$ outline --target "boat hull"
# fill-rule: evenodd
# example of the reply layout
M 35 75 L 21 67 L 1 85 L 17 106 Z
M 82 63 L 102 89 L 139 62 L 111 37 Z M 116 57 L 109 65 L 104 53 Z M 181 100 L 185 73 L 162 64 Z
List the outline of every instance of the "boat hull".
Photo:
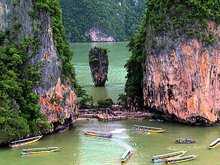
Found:
M 166 131 L 164 130 L 149 130 L 151 129 L 147 130 L 144 132 L 157 133 L 162 133 Z
M 58 131 L 61 132 L 61 133 L 66 131 L 69 130 L 69 126 L 66 126 L 59 128 Z
M 161 133 L 165 132 L 165 129 L 161 128 L 147 126 L 135 125 L 134 125 L 132 129 L 132 130 L 137 131 L 142 131 L 152 133 Z
M 197 141 L 197 139 L 191 139 L 183 138 L 180 138 L 176 139 L 175 143 L 178 144 L 187 144 L 196 143 Z
M 190 161 L 196 158 L 198 156 L 196 155 L 187 155 L 189 156 L 185 156 L 177 158 L 171 158 L 167 160 L 166 159 L 166 164 L 173 164 L 187 161 Z
M 130 150 L 126 150 L 124 154 L 123 152 L 123 155 L 121 157 L 121 163 L 124 163 L 128 160 L 132 153 Z
M 16 148 L 27 145 L 34 143 L 41 139 L 43 135 L 39 136 L 38 136 L 31 138 L 24 139 L 19 141 L 20 140 L 12 142 L 11 143 L 10 145 L 9 143 L 9 147 L 14 148 Z M 28 141 L 25 141 L 26 140 Z
M 208 148 L 211 149 L 213 149 L 219 146 L 220 144 L 220 138 L 217 138 L 217 139 L 210 143 Z
M 105 133 L 107 134 L 101 133 L 89 132 L 85 132 L 85 135 L 92 136 L 94 136 L 106 138 L 110 138 L 113 136 L 111 134 Z
M 37 154 L 41 154 L 45 153 L 54 152 L 60 149 L 58 148 L 60 147 L 46 147 L 44 148 L 39 148 L 25 149 L 21 152 L 22 155 L 26 155 Z
M 152 162 L 156 163 L 167 162 L 165 161 L 169 158 L 177 158 L 182 156 L 188 151 L 184 150 L 179 151 L 165 154 L 157 155 L 152 157 Z

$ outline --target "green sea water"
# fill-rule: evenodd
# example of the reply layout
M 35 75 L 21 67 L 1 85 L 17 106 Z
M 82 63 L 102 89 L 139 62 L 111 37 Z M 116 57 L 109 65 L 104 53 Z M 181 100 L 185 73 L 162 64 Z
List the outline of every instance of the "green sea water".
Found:
M 15 149 L 7 148 L 0 148 L 0 165 L 77 165 L 120 165 L 120 157 L 126 149 L 131 149 L 133 153 L 125 164 L 130 165 L 148 165 L 153 164 L 150 158 L 154 155 L 176 151 L 181 150 L 187 150 L 186 155 L 193 154 L 198 155 L 196 159 L 188 162 L 180 163 L 184 165 L 216 165 L 220 164 L 220 147 L 210 150 L 208 148 L 208 144 L 216 138 L 220 136 L 220 126 L 210 127 L 196 127 L 173 123 L 142 121 L 133 120 L 109 122 L 100 122 L 94 119 L 87 121 L 76 122 L 72 128 L 66 132 L 52 134 L 44 137 L 38 142 L 31 145 Z M 23 148 L 40 147 L 44 147 L 46 146 L 56 146 L 61 147 L 59 151 L 52 153 L 24 156 L 20 153 Z M 167 130 L 163 133 L 154 133 L 148 134 L 144 132 L 136 132 L 131 130 L 133 124 L 145 125 L 165 128 Z M 108 131 L 113 133 L 113 137 L 110 139 L 88 136 L 83 134 L 82 130 L 89 130 Z M 195 138 L 199 141 L 194 144 L 174 144 L 175 139 L 180 137 L 185 138 Z
M 206 127 L 190 126 L 176 123 L 156 122 L 132 120 L 125 121 L 105 122 L 100 122 L 94 119 L 87 121 L 76 122 L 67 132 L 53 134 L 45 136 L 38 142 L 32 145 L 14 149 L 8 147 L 0 148 L 0 165 L 120 165 L 120 157 L 126 149 L 131 149 L 133 153 L 125 164 L 128 165 L 153 165 L 150 158 L 154 155 L 181 150 L 187 150 L 186 155 L 193 154 L 198 155 L 196 159 L 192 161 L 181 163 L 183 165 L 220 165 L 220 147 L 210 150 L 208 148 L 208 144 L 220 136 L 220 126 Z M 126 72 L 123 67 L 130 54 L 126 47 L 127 43 L 123 42 L 119 43 L 75 43 L 70 45 L 74 50 L 74 54 L 73 63 L 75 67 L 79 83 L 84 86 L 88 93 L 93 96 L 95 100 L 102 99 L 109 97 L 116 99 L 118 94 L 123 93 L 125 81 Z M 88 62 L 88 52 L 90 48 L 96 46 L 101 46 L 106 47 L 110 50 L 109 57 L 109 81 L 107 82 L 105 87 L 94 87 L 91 77 Z M 48 146 L 57 146 L 62 148 L 57 152 L 37 155 L 21 156 L 22 148 L 44 147 Z M 142 132 L 135 132 L 131 130 L 133 124 L 145 125 L 165 128 L 167 132 L 161 133 L 149 134 Z M 85 136 L 82 131 L 86 129 L 104 131 L 108 131 L 114 133 L 112 139 L 107 139 Z M 174 142 L 176 138 L 196 138 L 198 142 L 194 144 L 175 144 Z
M 129 52 L 127 47 L 126 47 L 128 43 L 126 42 L 107 42 L 103 43 L 101 42 L 97 42 L 95 43 L 73 43 L 70 45 L 73 51 L 74 51 L 73 64 L 75 68 L 76 73 L 76 77 L 80 85 L 86 90 L 89 95 L 93 97 L 95 102 L 98 100 L 103 99 L 110 98 L 116 101 L 119 94 L 124 93 L 125 80 L 126 72 L 124 65 L 131 55 L 131 52 Z M 96 46 L 103 47 L 108 49 L 110 52 L 108 53 L 109 65 L 108 76 L 108 80 L 106 83 L 105 87 L 95 87 L 92 80 L 91 76 L 91 72 L 89 66 L 89 62 L 88 58 L 89 50 Z

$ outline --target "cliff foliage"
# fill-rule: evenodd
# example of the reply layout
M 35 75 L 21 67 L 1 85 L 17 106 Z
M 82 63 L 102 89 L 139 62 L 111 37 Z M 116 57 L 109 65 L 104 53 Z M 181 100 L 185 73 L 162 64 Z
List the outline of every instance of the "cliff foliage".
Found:
M 33 92 L 33 88 L 39 84 L 40 78 L 40 72 L 37 70 L 42 66 L 39 64 L 30 64 L 30 59 L 36 56 L 40 42 L 39 43 L 40 24 L 33 29 L 33 36 L 26 35 L 18 40 L 18 34 L 22 26 L 22 22 L 19 22 L 15 15 L 13 18 L 13 26 L 0 33 L 0 106 L 0 143 L 5 142 L 24 137 L 28 134 L 36 134 L 47 131 L 50 127 L 46 120 L 45 116 L 40 112 L 40 108 L 38 104 L 39 96 Z M 61 77 L 63 82 L 68 82 L 75 86 L 78 95 L 86 94 L 77 83 L 75 80 L 75 72 L 73 67 L 70 62 L 72 57 L 62 24 L 62 18 L 61 11 L 58 0 L 49 0 L 45 2 L 44 0 L 33 0 L 33 11 L 26 11 L 33 20 L 39 19 L 37 13 L 44 11 L 49 13 L 52 23 L 52 29 L 54 42 L 62 60 L 62 73 Z M 20 1 L 14 1 L 13 6 L 19 5 Z
M 113 37 L 117 41 L 122 41 L 130 39 L 137 27 L 143 13 L 143 0 L 111 0 L 113 1 L 105 0 L 92 0 L 94 1 L 86 0 L 60 0 L 61 5 L 63 12 L 63 21 L 66 32 L 70 41 L 75 42 L 91 41 L 90 37 L 85 35 L 90 29 L 95 28 L 99 29 L 104 33 L 108 35 Z
M 140 27 L 137 33 L 134 35 L 129 44 L 129 47 L 132 52 L 132 55 L 125 66 L 127 70 L 127 81 L 125 87 L 126 96 L 127 95 L 133 98 L 136 96 L 143 99 L 143 77 L 144 71 L 143 66 L 145 62 L 147 55 L 145 48 L 155 48 L 159 51 L 164 50 L 166 46 L 156 42 L 155 37 L 162 37 L 165 35 L 171 35 L 170 38 L 172 38 L 173 42 L 178 38 L 184 37 L 189 39 L 196 38 L 200 41 L 205 45 L 211 45 L 215 40 L 216 35 L 207 29 L 209 21 L 212 21 L 219 24 L 220 20 L 220 2 L 217 0 L 210 0 L 206 1 L 202 0 L 188 0 L 184 1 L 178 0 L 175 1 L 171 0 L 146 0 L 146 8 L 144 16 Z
M 8 30 L 4 33 L 1 33 L 0 48 L 0 77 L 1 81 L 0 82 L 0 105 L 0 143 L 14 139 L 23 137 L 29 133 L 36 133 L 50 127 L 45 120 L 44 116 L 40 113 L 38 104 L 38 96 L 32 92 L 33 86 L 38 84 L 40 75 L 36 67 L 32 66 L 26 66 L 27 58 L 27 53 L 26 51 L 29 46 L 33 46 L 33 43 L 25 38 L 18 44 L 15 44 L 15 40 L 17 32 L 21 26 L 20 24 L 15 22 L 13 28 L 13 29 Z

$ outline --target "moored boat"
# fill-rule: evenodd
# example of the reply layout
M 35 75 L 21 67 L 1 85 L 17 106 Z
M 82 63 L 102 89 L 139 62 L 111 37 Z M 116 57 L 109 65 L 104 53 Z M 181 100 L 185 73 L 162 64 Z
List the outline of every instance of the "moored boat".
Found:
M 166 162 L 167 157 L 168 158 L 175 157 L 180 157 L 186 153 L 188 151 L 184 150 L 180 150 L 180 151 L 173 152 L 164 154 L 157 155 L 152 157 L 152 162 L 156 163 L 165 162 Z
M 58 147 L 45 147 L 41 148 L 37 148 L 23 149 L 21 153 L 23 155 L 38 154 L 46 153 L 50 152 L 54 152 L 58 150 L 60 148 Z
M 189 161 L 194 159 L 198 156 L 196 155 L 188 155 L 186 156 L 174 158 L 170 158 L 166 160 L 166 164 L 172 164 L 182 162 Z
M 94 136 L 106 138 L 111 138 L 112 136 L 112 134 L 110 133 L 101 132 L 91 131 L 83 131 L 85 135 Z
M 10 147 L 14 148 L 23 146 L 28 145 L 37 141 L 41 138 L 42 138 L 43 135 L 39 135 L 41 136 L 38 136 L 27 138 L 21 140 L 13 141 L 9 144 L 9 148 Z
M 209 145 L 209 149 L 211 149 L 215 148 L 220 145 L 220 138 L 215 139 L 213 142 L 212 141 Z
M 60 132 L 64 132 L 68 130 L 69 129 L 69 125 L 63 125 L 65 126 L 61 126 L 56 129 L 56 131 Z
M 132 129 L 136 131 L 141 131 L 153 133 L 161 133 L 165 131 L 165 129 L 161 128 L 146 126 L 138 125 L 134 125 Z
M 131 150 L 126 150 L 121 157 L 121 163 L 123 163 L 129 158 L 132 153 Z
M 175 141 L 175 143 L 180 144 L 185 144 L 196 143 L 197 141 L 197 139 L 183 138 L 177 138 Z

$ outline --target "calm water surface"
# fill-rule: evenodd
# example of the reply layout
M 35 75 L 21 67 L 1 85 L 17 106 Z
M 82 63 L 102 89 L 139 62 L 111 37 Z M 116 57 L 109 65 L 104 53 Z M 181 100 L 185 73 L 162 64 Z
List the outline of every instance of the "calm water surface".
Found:
M 99 122 L 95 120 L 91 120 L 77 123 L 68 131 L 63 133 L 58 133 L 43 137 L 40 141 L 32 145 L 16 149 L 6 148 L 0 150 L 0 165 L 76 165 L 120 165 L 120 157 L 126 149 L 133 149 L 133 154 L 126 163 L 128 165 L 151 165 L 151 156 L 154 155 L 169 152 L 180 150 L 188 150 L 187 154 L 196 154 L 199 156 L 194 160 L 180 164 L 187 165 L 216 165 L 220 164 L 220 148 L 208 150 L 208 144 L 216 138 L 220 136 L 220 126 L 210 127 L 194 127 L 171 123 L 162 123 L 146 121 L 138 121 L 132 120 L 128 121 L 106 122 Z M 38 147 L 43 147 L 45 146 L 58 146 L 62 148 L 58 152 L 36 155 L 22 156 L 20 153 L 23 148 Z M 166 129 L 166 133 L 150 134 L 142 132 L 135 132 L 131 130 L 132 124 L 137 124 L 161 127 Z M 106 131 L 110 131 L 114 133 L 113 138 L 108 139 L 86 136 L 81 131 L 85 129 L 99 130 Z M 198 142 L 194 144 L 174 144 L 175 139 L 180 137 L 197 138 Z
M 95 102 L 101 99 L 105 99 L 109 97 L 116 101 L 118 95 L 124 92 L 125 79 L 126 73 L 124 66 L 126 62 L 129 58 L 131 54 L 128 50 L 127 46 L 128 42 L 110 42 L 102 43 L 99 42 L 95 43 L 74 43 L 70 44 L 70 45 L 74 52 L 73 62 L 76 72 L 76 77 L 80 85 L 83 86 L 87 93 L 93 97 Z M 88 58 L 89 50 L 96 46 L 107 48 L 110 52 L 108 53 L 109 65 L 108 76 L 108 80 L 106 83 L 105 87 L 95 87 L 92 80 L 91 76 L 91 72 L 89 66 L 89 62 Z

